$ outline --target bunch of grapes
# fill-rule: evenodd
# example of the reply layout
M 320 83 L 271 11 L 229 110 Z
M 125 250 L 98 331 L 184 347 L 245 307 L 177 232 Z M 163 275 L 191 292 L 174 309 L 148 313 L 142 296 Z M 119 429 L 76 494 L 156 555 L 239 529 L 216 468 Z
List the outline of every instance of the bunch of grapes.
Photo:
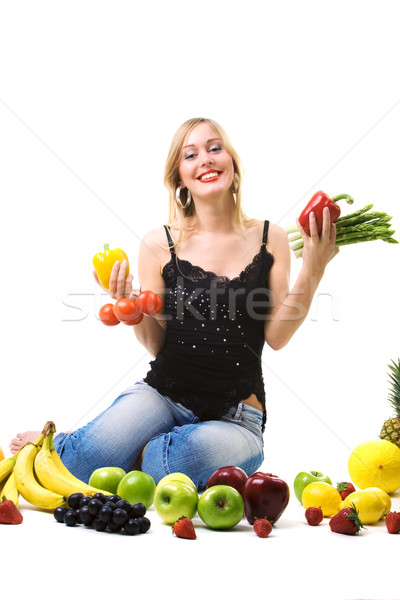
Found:
M 82 524 L 88 527 L 92 527 L 97 531 L 103 531 L 107 530 L 111 532 L 116 533 L 123 531 L 129 535 L 136 535 L 142 533 L 146 533 L 149 529 L 151 524 L 149 519 L 145 516 L 146 512 L 146 506 L 141 503 L 131 504 L 116 494 L 107 496 L 101 493 L 97 493 L 92 496 L 85 496 L 81 493 L 75 493 L 68 497 L 68 507 L 59 507 L 55 509 L 54 516 L 57 522 L 63 523 L 70 527 Z

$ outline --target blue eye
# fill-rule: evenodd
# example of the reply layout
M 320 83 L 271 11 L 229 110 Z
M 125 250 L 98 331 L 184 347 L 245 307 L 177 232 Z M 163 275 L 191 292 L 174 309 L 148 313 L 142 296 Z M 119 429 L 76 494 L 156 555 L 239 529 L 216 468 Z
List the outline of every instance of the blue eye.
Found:
M 218 152 L 222 150 L 222 146 L 220 144 L 216 144 L 216 145 L 211 146 L 208 151 L 213 153 Z M 186 160 L 188 160 L 193 159 L 196 155 L 197 154 L 193 151 L 188 151 L 188 152 L 184 154 L 183 158 Z

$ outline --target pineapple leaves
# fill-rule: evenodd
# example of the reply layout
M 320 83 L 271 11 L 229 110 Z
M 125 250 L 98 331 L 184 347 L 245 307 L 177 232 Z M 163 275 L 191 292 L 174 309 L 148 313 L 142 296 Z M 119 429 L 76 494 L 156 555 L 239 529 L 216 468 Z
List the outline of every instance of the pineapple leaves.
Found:
M 388 396 L 388 400 L 395 410 L 396 415 L 400 416 L 400 359 L 396 362 L 392 360 L 392 364 L 388 365 L 392 373 L 388 373 L 392 387 Z

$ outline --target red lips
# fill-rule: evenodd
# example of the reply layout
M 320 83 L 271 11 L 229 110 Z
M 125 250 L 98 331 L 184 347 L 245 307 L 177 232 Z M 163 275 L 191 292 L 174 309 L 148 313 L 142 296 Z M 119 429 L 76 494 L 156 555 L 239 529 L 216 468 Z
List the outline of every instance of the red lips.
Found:
M 211 169 L 207 171 L 200 174 L 199 177 L 197 177 L 198 180 L 204 182 L 213 181 L 217 179 L 220 175 L 222 172 L 215 169 Z M 217 173 L 217 176 L 208 178 L 204 180 L 200 179 L 206 175 L 210 174 L 212 173 Z

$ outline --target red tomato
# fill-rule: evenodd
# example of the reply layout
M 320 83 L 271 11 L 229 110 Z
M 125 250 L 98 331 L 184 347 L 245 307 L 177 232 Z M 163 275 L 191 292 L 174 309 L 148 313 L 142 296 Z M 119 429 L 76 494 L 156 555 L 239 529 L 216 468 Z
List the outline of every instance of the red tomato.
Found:
M 114 311 L 116 316 L 119 320 L 124 322 L 131 321 L 135 319 L 139 316 L 140 312 L 136 303 L 133 299 L 125 297 L 120 297 L 116 302 L 114 306 Z
M 136 325 L 137 324 L 141 322 L 143 318 L 143 314 L 141 313 L 139 313 L 137 317 L 135 319 L 128 321 L 124 321 L 124 324 L 130 326 Z
M 152 316 L 156 314 L 160 311 L 162 305 L 162 301 L 160 297 L 156 293 L 147 290 L 140 293 L 136 298 L 136 302 L 137 306 L 141 312 L 149 316 Z
M 101 307 L 99 313 L 99 317 L 103 324 L 110 326 L 114 326 L 119 324 L 120 322 L 116 316 L 114 312 L 114 306 L 111 302 Z

